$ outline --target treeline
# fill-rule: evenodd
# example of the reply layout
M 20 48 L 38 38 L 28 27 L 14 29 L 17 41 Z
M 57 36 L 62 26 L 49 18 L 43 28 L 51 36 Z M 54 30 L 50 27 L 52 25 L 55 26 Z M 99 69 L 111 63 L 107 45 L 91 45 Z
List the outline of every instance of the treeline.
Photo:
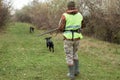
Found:
M 93 1 L 93 2 L 89 0 L 90 1 L 86 0 L 81 0 L 80 4 L 80 8 L 81 8 L 83 14 L 85 14 L 84 19 L 85 19 L 86 29 L 84 32 L 86 35 L 90 36 L 103 40 L 116 43 L 120 44 L 120 11 L 119 13 L 120 9 L 120 0 L 99 0 Z M 89 14 L 89 16 L 84 13 L 84 10 L 88 10 L 88 12 L 86 11 L 87 14 Z
M 86 27 L 83 31 L 84 34 L 88 36 L 90 36 L 103 40 L 120 44 L 120 9 L 120 0 L 73 0 L 77 3 L 77 7 L 82 14 L 83 14 L 84 18 L 84 23 Z M 18 21 L 31 23 L 38 27 L 36 28 L 43 29 L 50 29 L 58 27 L 59 20 L 61 16 L 62 13 L 65 12 L 67 3 L 70 0 L 48 0 L 45 2 L 39 2 L 38 0 L 34 0 L 26 6 L 20 10 L 17 10 L 15 14 L 14 20 Z
M 9 20 L 10 16 L 10 10 L 11 6 L 9 2 L 7 2 L 4 0 L 0 0 L 0 30 L 1 32 L 4 28 L 5 30 L 5 26 Z
M 28 22 L 34 24 L 36 27 L 37 25 L 37 28 L 43 29 L 54 28 L 58 26 L 58 23 L 62 13 L 63 12 L 65 11 L 66 2 L 68 1 L 64 0 L 60 0 L 62 1 L 57 0 L 53 0 L 49 1 L 51 0 L 44 2 L 39 2 L 39 0 L 33 0 L 33 1 L 20 10 L 17 10 L 15 14 L 14 20 L 24 22 Z

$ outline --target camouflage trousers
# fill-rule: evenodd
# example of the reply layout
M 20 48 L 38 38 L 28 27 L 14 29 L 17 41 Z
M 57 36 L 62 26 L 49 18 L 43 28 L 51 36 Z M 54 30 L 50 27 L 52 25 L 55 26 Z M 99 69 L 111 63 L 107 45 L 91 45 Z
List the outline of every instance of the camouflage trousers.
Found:
M 77 52 L 79 47 L 79 40 L 73 41 L 68 40 L 64 40 L 64 50 L 66 54 L 66 60 L 68 65 L 74 65 L 74 60 L 78 60 L 78 56 Z

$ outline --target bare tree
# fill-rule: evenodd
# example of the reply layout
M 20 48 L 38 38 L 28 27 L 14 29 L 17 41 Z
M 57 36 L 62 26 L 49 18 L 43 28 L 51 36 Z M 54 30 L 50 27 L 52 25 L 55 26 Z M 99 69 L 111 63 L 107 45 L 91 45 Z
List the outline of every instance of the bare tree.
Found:
M 111 42 L 113 42 L 120 43 L 120 36 L 119 38 L 120 34 L 120 13 L 119 11 L 120 7 L 119 2 L 120 4 L 120 0 L 80 0 L 80 9 L 84 16 L 84 18 L 86 26 L 87 26 L 85 31 L 83 32 L 87 35 L 91 36 L 104 40 Z
M 9 2 L 8 3 L 2 0 L 0 0 L 0 29 L 4 29 L 6 27 L 4 27 L 8 21 L 9 19 L 10 12 L 10 8 L 11 6 Z

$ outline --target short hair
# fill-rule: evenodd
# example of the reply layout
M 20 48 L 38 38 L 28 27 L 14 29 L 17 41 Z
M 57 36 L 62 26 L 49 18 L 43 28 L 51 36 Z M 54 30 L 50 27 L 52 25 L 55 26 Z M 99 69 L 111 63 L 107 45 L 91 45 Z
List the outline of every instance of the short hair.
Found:
M 67 7 L 68 9 L 73 8 L 75 8 L 75 2 L 73 1 L 69 1 L 67 5 Z

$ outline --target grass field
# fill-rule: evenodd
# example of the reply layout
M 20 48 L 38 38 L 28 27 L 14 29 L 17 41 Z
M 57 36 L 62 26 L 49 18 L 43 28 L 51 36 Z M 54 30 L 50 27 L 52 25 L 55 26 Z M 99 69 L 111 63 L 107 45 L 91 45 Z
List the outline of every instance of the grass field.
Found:
M 6 32 L 4 33 L 0 33 L 0 80 L 68 80 L 70 79 L 66 76 L 67 72 L 67 67 L 65 59 L 65 52 L 64 54 L 62 35 L 58 34 L 57 36 L 53 35 L 52 34 L 52 39 L 55 45 L 55 51 L 54 53 L 50 52 L 49 51 L 46 47 L 45 42 L 45 37 L 51 35 L 47 35 L 39 37 L 37 35 L 41 33 L 41 31 L 35 30 L 35 33 L 30 34 L 29 31 L 29 24 L 21 23 L 17 23 L 13 24 L 10 24 Z M 77 78 L 76 76 L 76 80 L 120 80 L 120 45 L 112 44 L 94 39 L 86 37 L 83 37 L 85 38 L 81 40 L 78 54 L 79 56 L 81 73 Z

